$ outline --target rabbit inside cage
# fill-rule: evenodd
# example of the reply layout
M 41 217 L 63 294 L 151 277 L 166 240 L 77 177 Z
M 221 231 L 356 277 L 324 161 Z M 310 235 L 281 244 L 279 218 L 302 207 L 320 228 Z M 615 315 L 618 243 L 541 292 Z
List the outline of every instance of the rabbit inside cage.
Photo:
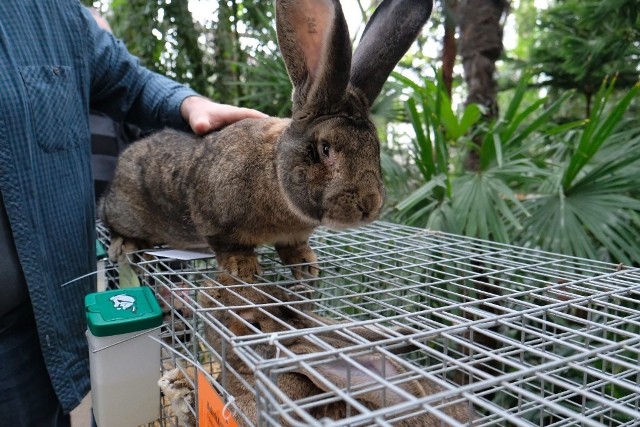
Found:
M 233 399 L 240 425 L 259 425 L 258 419 L 269 412 L 257 396 L 260 378 L 256 376 L 257 370 L 267 370 L 281 396 L 279 404 L 290 401 L 305 408 L 304 413 L 285 411 L 273 416 L 274 425 L 292 425 L 322 419 L 341 420 L 360 413 L 382 411 L 389 407 L 404 406 L 409 408 L 392 415 L 396 426 L 422 426 L 439 425 L 439 419 L 432 414 L 419 410 L 418 399 L 443 392 L 446 388 L 437 381 L 418 372 L 418 368 L 399 356 L 418 349 L 404 338 L 416 331 L 412 327 L 377 324 L 358 325 L 351 322 L 341 322 L 315 314 L 309 301 L 276 284 L 245 284 L 223 274 L 216 280 L 208 279 L 198 287 L 195 298 L 203 325 L 202 341 L 198 345 L 224 366 L 218 382 Z M 472 408 L 449 399 L 438 409 L 447 417 L 461 423 L 469 423 Z M 183 376 L 172 373 L 163 386 L 164 395 L 173 395 L 174 384 L 185 384 Z M 246 362 L 236 349 L 242 347 L 251 352 L 255 362 Z M 185 425 L 194 425 L 194 418 L 187 413 L 181 415 L 178 410 L 179 417 Z M 294 358 L 296 363 L 277 368 L 278 363 Z M 276 363 L 275 367 L 266 369 L 265 361 Z M 336 390 L 340 390 L 343 397 L 331 395 Z
M 144 285 L 153 286 L 159 299 L 170 309 L 163 335 L 166 348 L 162 383 L 165 399 L 161 422 L 165 425 L 194 425 L 198 420 L 199 386 L 196 371 L 203 372 L 225 403 L 220 416 L 232 417 L 238 425 L 255 426 L 307 425 L 367 426 L 412 425 L 538 426 L 637 426 L 640 415 L 640 275 L 638 268 L 627 268 L 379 222 L 361 229 L 338 232 L 319 230 L 310 242 L 319 256 L 319 278 L 295 280 L 273 250 L 261 247 L 259 254 L 264 268 L 258 283 L 248 284 L 221 274 L 213 258 L 194 261 L 175 261 L 157 257 L 147 260 L 130 255 Z

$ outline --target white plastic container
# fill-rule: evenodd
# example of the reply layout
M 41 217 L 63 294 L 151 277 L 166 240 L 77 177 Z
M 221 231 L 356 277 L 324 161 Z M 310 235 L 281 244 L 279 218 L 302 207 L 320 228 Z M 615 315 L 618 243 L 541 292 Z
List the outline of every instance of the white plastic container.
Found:
M 93 412 L 98 427 L 135 427 L 158 419 L 160 414 L 160 394 L 158 382 L 161 373 L 160 364 L 160 343 L 150 337 L 158 338 L 163 315 L 151 289 L 144 287 L 94 293 L 86 296 L 85 300 L 88 328 L 86 333 L 90 354 L 91 389 Z

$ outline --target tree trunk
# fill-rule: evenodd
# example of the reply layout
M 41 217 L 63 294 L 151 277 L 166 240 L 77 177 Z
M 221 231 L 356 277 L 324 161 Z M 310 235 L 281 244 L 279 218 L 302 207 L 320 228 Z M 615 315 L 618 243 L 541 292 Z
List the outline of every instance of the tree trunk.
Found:
M 498 112 L 496 84 L 494 76 L 495 68 L 495 63 L 499 58 L 503 51 L 502 39 L 503 35 L 502 19 L 509 6 L 508 0 L 460 0 L 458 4 L 459 52 L 462 59 L 465 80 L 467 85 L 468 93 L 466 104 L 475 103 L 484 107 L 486 121 L 497 117 Z M 467 159 L 466 166 L 468 170 L 479 171 L 479 154 L 480 138 L 475 142 L 478 150 L 471 150 Z
M 443 0 L 444 30 L 444 34 L 442 56 L 442 78 L 448 94 L 451 98 L 453 79 L 453 69 L 456 61 L 457 49 L 455 36 L 456 34 L 456 24 L 455 13 L 457 6 L 457 0 Z
M 229 2 L 218 2 L 218 17 L 214 30 L 214 37 L 212 42 L 214 47 L 214 64 L 213 69 L 214 77 L 212 86 L 218 102 L 226 103 L 234 105 L 238 103 L 238 85 L 229 83 L 238 82 L 237 69 L 235 64 L 239 62 L 237 55 L 238 51 L 238 45 L 237 34 L 234 27 L 238 19 L 235 6 L 236 0 Z

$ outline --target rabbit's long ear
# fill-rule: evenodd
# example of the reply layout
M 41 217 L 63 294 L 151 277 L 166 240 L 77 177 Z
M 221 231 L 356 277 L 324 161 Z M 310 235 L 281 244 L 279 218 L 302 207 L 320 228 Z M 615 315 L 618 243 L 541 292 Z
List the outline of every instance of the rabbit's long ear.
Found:
M 325 380 L 342 389 L 348 389 L 354 391 L 354 397 L 359 400 L 368 402 L 377 407 L 391 406 L 408 400 L 398 392 L 383 386 L 371 375 L 374 374 L 382 378 L 391 379 L 405 372 L 397 363 L 380 355 L 366 355 L 352 358 L 357 363 L 353 364 L 341 359 L 314 367 L 315 373 L 302 369 L 297 372 L 304 375 L 319 388 L 324 391 L 331 391 L 331 387 L 326 385 Z M 415 396 L 425 395 L 418 381 L 406 380 L 397 386 Z M 359 392 L 359 388 L 366 389 L 377 386 L 373 391 Z
M 320 110 L 333 105 L 345 95 L 351 63 L 351 45 L 347 25 L 338 0 L 277 0 L 276 5 L 276 21 L 278 41 L 289 76 L 294 86 L 293 103 L 294 114 L 304 108 L 309 111 Z
M 351 81 L 352 85 L 362 90 L 371 105 L 380 92 L 384 83 L 391 72 L 415 40 L 432 12 L 432 0 L 384 0 L 378 7 L 366 26 L 361 39 L 353 55 L 353 64 L 351 72 Z

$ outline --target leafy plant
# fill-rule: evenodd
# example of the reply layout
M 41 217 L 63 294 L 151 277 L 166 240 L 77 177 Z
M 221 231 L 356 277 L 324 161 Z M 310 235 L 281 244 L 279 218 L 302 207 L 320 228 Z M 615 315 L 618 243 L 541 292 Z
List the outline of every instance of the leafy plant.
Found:
M 441 84 L 428 81 L 418 83 L 402 76 L 394 76 L 412 91 L 405 105 L 415 133 L 413 144 L 413 159 L 423 181 L 419 187 L 395 206 L 395 220 L 414 225 L 595 259 L 613 260 L 631 264 L 640 257 L 636 236 L 640 233 L 640 203 L 638 199 L 640 176 L 640 127 L 636 121 L 625 120 L 625 114 L 640 90 L 638 84 L 617 101 L 613 97 L 615 81 L 608 81 L 596 94 L 589 119 L 555 124 L 554 116 L 573 93 L 567 92 L 552 101 L 543 97 L 528 104 L 524 102 L 529 78 L 523 78 L 515 90 L 503 117 L 486 126 L 479 125 L 479 111 L 468 105 L 460 114 L 455 114 Z M 460 164 L 467 150 L 476 148 L 468 141 L 479 134 L 483 140 L 479 152 L 480 167 L 477 172 L 466 171 Z
M 640 37 L 640 9 L 636 0 L 612 0 L 604 2 L 597 0 L 568 0 L 557 2 L 540 14 L 538 20 L 539 24 L 531 54 L 531 61 L 544 84 L 561 89 L 576 89 L 586 97 L 586 117 L 590 115 L 592 97 L 597 91 L 604 78 L 617 75 L 616 84 L 622 88 L 631 88 L 639 78 L 640 47 L 637 42 Z
M 589 119 L 579 131 L 571 134 L 568 143 L 570 148 L 565 158 L 553 159 L 547 165 L 549 173 L 546 180 L 523 202 L 531 216 L 522 219 L 524 227 L 520 240 L 524 243 L 548 250 L 594 259 L 601 258 L 631 264 L 640 260 L 640 249 L 637 238 L 640 228 L 639 216 L 640 212 L 639 188 L 640 176 L 640 127 L 622 128 L 624 114 L 631 102 L 640 92 L 640 84 L 637 84 L 612 106 L 608 103 L 612 96 L 615 80 L 603 84 L 594 97 L 594 104 Z
M 546 117 L 558 106 L 554 104 L 540 112 L 536 111 L 542 102 L 521 111 L 521 103 L 526 86 L 524 79 L 516 91 L 505 117 L 509 119 L 495 122 L 486 127 L 480 126 L 481 109 L 473 104 L 466 105 L 458 119 L 441 84 L 424 81 L 421 85 L 402 76 L 398 78 L 414 91 L 406 104 L 416 135 L 414 146 L 414 158 L 424 178 L 424 184 L 397 206 L 399 220 L 412 224 L 506 242 L 511 241 L 511 230 L 522 228 L 515 211 L 525 212 L 518 195 L 513 189 L 515 184 L 521 185 L 535 179 L 543 173 L 525 154 L 525 150 L 519 142 L 546 123 Z M 462 164 L 468 150 L 477 147 L 471 141 L 477 133 L 484 134 L 480 152 L 480 170 L 476 172 L 465 171 Z
M 457 142 L 481 117 L 480 108 L 474 104 L 468 105 L 459 121 L 454 112 L 450 99 L 446 93 L 441 82 L 437 83 L 424 79 L 422 85 L 398 73 L 393 73 L 393 77 L 413 91 L 406 103 L 407 112 L 415 133 L 413 159 L 425 183 L 397 205 L 398 219 L 409 224 L 427 226 L 431 228 L 450 230 L 456 229 L 451 212 L 452 196 L 450 174 L 451 151 L 456 149 Z

